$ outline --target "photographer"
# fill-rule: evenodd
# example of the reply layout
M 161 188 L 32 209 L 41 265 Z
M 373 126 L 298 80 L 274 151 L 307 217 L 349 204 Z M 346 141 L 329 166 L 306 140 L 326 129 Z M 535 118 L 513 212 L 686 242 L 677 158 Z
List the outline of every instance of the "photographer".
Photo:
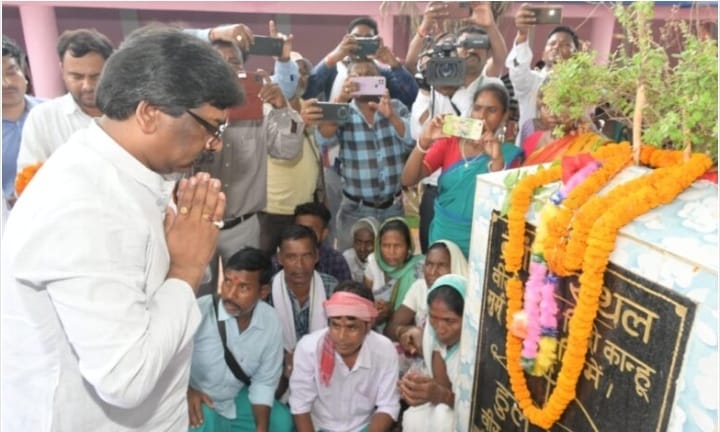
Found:
M 473 93 L 480 85 L 491 82 L 503 84 L 498 78 L 489 78 L 481 73 L 488 55 L 488 50 L 492 51 L 492 44 L 487 34 L 479 26 L 468 26 L 459 30 L 457 39 L 454 35 L 441 36 L 434 47 L 420 58 L 420 68 L 424 83 L 412 107 L 410 127 L 412 137 L 418 139 L 431 116 L 443 114 L 467 115 L 471 110 Z M 423 180 L 424 189 L 420 206 L 420 241 L 423 252 L 427 250 L 429 226 L 434 216 L 434 200 L 437 195 L 437 185 L 439 171 Z M 504 42 L 499 50 L 504 52 Z M 454 69 L 455 73 L 447 74 Z
M 332 100 L 336 103 L 348 103 L 346 120 L 338 122 L 322 122 L 318 128 L 318 143 L 323 147 L 339 146 L 339 158 L 343 166 L 342 175 L 344 182 L 343 196 L 337 216 L 338 249 L 343 250 L 352 247 L 351 226 L 363 217 L 374 217 L 380 222 L 390 217 L 403 215 L 400 178 L 404 163 L 414 143 L 409 130 L 409 111 L 399 100 L 390 98 L 386 89 L 383 96 L 362 95 L 357 93 L 359 86 L 353 79 L 357 77 L 380 77 L 377 65 L 369 59 L 357 59 L 349 66 L 348 77 L 344 82 L 341 93 Z
M 348 33 L 342 39 L 335 49 L 316 65 L 311 74 L 303 98 L 307 99 L 316 98 L 330 101 L 342 93 L 342 86 L 347 76 L 347 65 L 345 61 L 362 57 L 354 54 L 361 48 L 357 38 L 368 42 L 369 38 L 378 47 L 375 53 L 368 56 L 373 59 L 381 75 L 385 77 L 388 90 L 391 98 L 398 99 L 409 109 L 414 101 L 418 91 L 418 86 L 412 74 L 406 70 L 378 35 L 377 23 L 370 17 L 360 17 L 352 20 L 348 27 Z M 343 187 L 341 162 L 337 155 L 337 149 L 326 149 L 324 159 L 326 163 L 323 174 L 326 188 L 327 205 L 333 215 L 337 214 L 342 198 L 342 191 Z M 330 226 L 330 232 L 326 244 L 332 245 L 337 235 L 337 221 L 333 220 Z M 380 64 L 391 66 L 389 68 Z
M 539 88 L 552 69 L 555 63 L 569 58 L 581 47 L 577 36 L 573 30 L 568 27 L 560 26 L 553 29 L 548 36 L 543 53 L 542 60 L 544 64 L 541 69 L 537 70 L 531 68 L 533 55 L 528 41 L 530 32 L 537 23 L 537 17 L 525 2 L 518 11 L 515 18 L 517 32 L 512 50 L 507 57 L 505 64 L 509 71 L 509 74 L 519 106 L 519 120 L 518 125 L 523 128 L 526 121 L 534 119 L 537 115 L 537 96 Z
M 446 135 L 444 125 L 446 114 L 436 115 L 424 130 L 406 163 L 402 175 L 402 184 L 408 188 L 440 168 L 443 172 L 438 181 L 438 195 L 434 205 L 435 213 L 430 227 L 429 236 L 430 244 L 442 239 L 452 241 L 468 256 L 469 248 L 473 202 L 471 198 L 475 196 L 476 175 L 502 170 L 518 162 L 518 157 L 521 153 L 520 149 L 513 145 L 505 142 L 504 124 L 508 117 L 509 103 L 509 94 L 502 83 L 484 83 L 478 89 L 473 98 L 472 109 L 467 117 L 482 123 L 482 134 L 479 139 L 460 138 L 463 133 L 454 133 L 452 137 Z
M 342 84 L 347 76 L 348 69 L 344 61 L 348 56 L 352 60 L 360 56 L 356 54 L 360 48 L 359 38 L 378 38 L 377 51 L 368 55 L 374 62 L 390 66 L 389 68 L 378 65 L 379 73 L 386 78 L 387 85 L 391 98 L 397 99 L 410 108 L 418 92 L 418 86 L 413 77 L 397 59 L 389 47 L 385 46 L 378 34 L 377 23 L 370 17 L 360 17 L 353 20 L 348 27 L 348 32 L 333 51 L 328 54 L 323 60 L 316 65 L 311 74 L 306 91 L 303 97 L 307 99 L 317 97 L 323 92 L 327 100 L 331 100 L 341 93 Z
M 245 246 L 260 247 L 260 225 L 258 215 L 266 206 L 267 196 L 267 164 L 268 154 L 275 158 L 288 160 L 297 157 L 302 151 L 304 123 L 300 115 L 290 107 L 279 84 L 272 82 L 264 71 L 259 71 L 256 75 L 249 74 L 241 83 L 246 89 L 245 104 L 230 110 L 229 123 L 224 135 L 222 151 L 212 155 L 210 159 L 199 160 L 196 164 L 196 169 L 208 172 L 221 180 L 222 190 L 226 196 L 226 207 L 223 227 L 219 235 L 217 253 L 224 261 Z M 234 69 L 238 74 L 246 73 L 244 66 L 248 53 L 224 38 L 217 37 L 210 43 Z M 298 65 L 290 60 L 291 40 L 277 33 L 274 22 L 270 21 L 270 35 L 285 38 L 282 56 L 276 60 L 275 77 L 279 82 L 290 81 L 289 75 L 298 76 Z M 214 291 L 217 274 L 217 258 L 211 262 L 213 269 L 213 281 L 207 286 L 202 287 L 200 295 L 207 294 L 209 289 Z M 256 76 L 263 81 L 257 94 L 248 94 L 247 90 Z M 256 112 L 249 112 L 246 107 L 258 98 L 263 102 Z M 246 41 L 250 35 L 242 36 Z

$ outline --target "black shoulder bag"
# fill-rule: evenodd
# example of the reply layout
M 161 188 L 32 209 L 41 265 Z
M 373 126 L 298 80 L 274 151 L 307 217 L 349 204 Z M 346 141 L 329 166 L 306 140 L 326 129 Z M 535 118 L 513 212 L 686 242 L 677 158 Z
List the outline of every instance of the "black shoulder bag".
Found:
M 230 351 L 227 346 L 226 336 L 225 321 L 217 320 L 218 317 L 219 296 L 215 295 L 213 297 L 213 303 L 220 336 L 223 344 L 225 361 L 227 365 L 235 377 L 249 387 L 251 383 L 250 379 L 236 360 Z

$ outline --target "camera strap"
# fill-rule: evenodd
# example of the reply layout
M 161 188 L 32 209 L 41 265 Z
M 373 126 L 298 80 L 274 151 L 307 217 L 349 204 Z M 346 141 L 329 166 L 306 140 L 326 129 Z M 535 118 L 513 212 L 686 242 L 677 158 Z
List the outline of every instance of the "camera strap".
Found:
M 449 99 L 450 103 L 457 116 L 461 116 L 462 115 L 459 109 L 454 103 L 450 97 Z
M 428 118 L 433 118 L 435 115 L 435 106 L 436 92 L 434 88 L 435 87 L 431 87 L 431 92 L 430 113 L 430 117 Z M 461 112 L 459 109 L 452 100 L 449 96 L 448 99 L 453 110 L 457 116 L 462 116 Z

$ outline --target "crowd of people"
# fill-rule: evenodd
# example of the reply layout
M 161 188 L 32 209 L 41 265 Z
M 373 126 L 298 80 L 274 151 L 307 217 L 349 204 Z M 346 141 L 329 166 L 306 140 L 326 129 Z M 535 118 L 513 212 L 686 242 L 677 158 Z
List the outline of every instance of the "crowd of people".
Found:
M 339 44 L 314 67 L 270 21 L 269 34 L 284 41 L 271 74 L 245 69 L 255 33 L 243 23 L 194 30 L 154 24 L 134 31 L 115 49 L 107 37 L 92 28 L 65 31 L 56 44 L 67 94 L 47 101 L 29 95 L 25 55 L 15 42 L 3 35 L 3 206 L 2 271 L 1 350 L 2 429 L 9 431 L 384 431 L 454 431 L 453 411 L 467 276 L 475 176 L 523 165 L 550 141 L 547 134 L 558 122 L 542 105 L 542 83 L 555 65 L 581 48 L 574 30 L 560 25 L 548 34 L 541 67 L 535 68 L 527 36 L 536 18 L 525 5 L 517 10 L 515 42 L 509 54 L 488 1 L 473 3 L 464 24 L 454 35 L 440 31 L 449 15 L 447 2 L 430 2 L 403 64 L 384 43 L 376 22 L 367 16 L 352 20 Z M 421 78 L 434 46 L 447 42 L 465 66 L 461 84 L 430 86 Z M 475 139 L 446 135 L 442 124 L 448 114 L 482 121 L 482 135 Z M 403 207 L 403 190 L 423 183 L 418 246 Z M 384 77 L 386 87 L 381 95 L 358 95 L 358 77 Z M 321 100 L 346 105 L 347 117 L 328 121 Z M 366 37 L 379 41 L 374 54 L 357 54 Z M 261 100 L 257 113 L 246 108 Z M 486 47 L 469 42 L 486 39 Z

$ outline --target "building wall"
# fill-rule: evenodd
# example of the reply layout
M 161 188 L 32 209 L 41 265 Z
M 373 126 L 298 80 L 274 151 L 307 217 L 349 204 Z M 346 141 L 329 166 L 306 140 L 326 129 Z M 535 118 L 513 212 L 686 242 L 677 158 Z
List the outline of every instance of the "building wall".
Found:
M 355 16 L 370 15 L 378 20 L 382 36 L 398 57 L 405 58 L 411 33 L 407 11 L 418 13 L 424 10 L 426 2 L 410 3 L 387 2 L 383 7 L 380 2 L 197 2 L 93 2 L 65 1 L 33 3 L 34 7 L 51 7 L 55 17 L 58 34 L 65 30 L 86 27 L 95 28 L 108 36 L 117 47 L 124 36 L 137 27 L 151 22 L 180 23 L 189 27 L 204 28 L 226 23 L 245 23 L 257 34 L 268 34 L 267 22 L 273 18 L 281 32 L 294 34 L 294 48 L 301 52 L 315 64 L 333 49 L 346 31 L 347 25 Z M 608 5 L 566 2 L 559 2 L 563 7 L 563 24 L 575 28 L 581 40 L 587 40 L 599 53 L 600 62 L 620 43 L 615 34 L 617 30 L 615 19 Z M 26 3 L 15 1 L 3 1 L 2 12 L 3 33 L 15 39 L 25 48 L 28 44 L 38 48 L 38 43 L 26 44 L 27 37 L 37 39 L 36 28 L 39 33 L 45 32 L 43 23 L 33 23 L 33 29 L 23 27 L 23 15 L 18 8 L 29 8 Z M 520 3 L 513 3 L 498 23 L 509 50 L 515 34 L 514 17 Z M 717 3 L 705 3 L 694 9 L 681 8 L 678 16 L 717 20 Z M 540 57 L 547 34 L 554 26 L 542 25 L 536 28 L 532 43 L 536 58 Z M 250 68 L 272 69 L 272 59 L 256 57 L 247 62 Z M 656 5 L 656 28 L 671 12 L 672 6 Z M 57 74 L 43 66 L 44 81 Z M 57 36 L 47 34 L 40 45 L 47 45 Z M 53 46 L 43 50 L 43 55 L 50 55 L 55 51 Z M 30 52 L 30 64 L 37 63 Z M 54 94 L 40 94 L 45 97 Z

